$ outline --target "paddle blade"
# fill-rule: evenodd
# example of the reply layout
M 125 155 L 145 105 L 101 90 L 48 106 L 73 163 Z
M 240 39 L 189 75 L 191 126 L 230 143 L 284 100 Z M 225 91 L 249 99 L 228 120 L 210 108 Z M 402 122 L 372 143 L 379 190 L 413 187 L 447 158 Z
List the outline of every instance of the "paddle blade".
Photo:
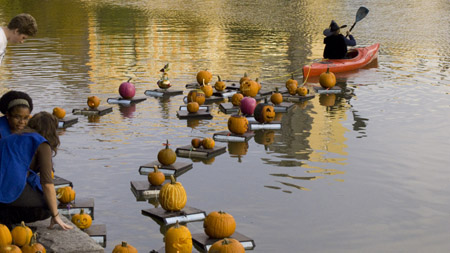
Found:
M 365 18 L 369 11 L 366 7 L 361 6 L 358 10 L 356 14 L 356 19 L 355 23 L 358 22 L 364 18 Z

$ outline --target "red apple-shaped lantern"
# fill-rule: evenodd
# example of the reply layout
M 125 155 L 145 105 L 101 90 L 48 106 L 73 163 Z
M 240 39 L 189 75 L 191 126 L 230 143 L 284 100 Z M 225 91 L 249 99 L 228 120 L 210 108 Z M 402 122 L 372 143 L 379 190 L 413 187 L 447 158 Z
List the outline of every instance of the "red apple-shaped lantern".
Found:
M 241 101 L 240 108 L 242 113 L 246 115 L 253 115 L 255 109 L 257 105 L 257 100 L 252 97 L 244 97 Z
M 126 99 L 130 99 L 134 97 L 135 95 L 136 90 L 135 87 L 130 81 L 132 78 L 130 78 L 127 82 L 123 82 L 119 87 L 119 93 L 122 98 Z

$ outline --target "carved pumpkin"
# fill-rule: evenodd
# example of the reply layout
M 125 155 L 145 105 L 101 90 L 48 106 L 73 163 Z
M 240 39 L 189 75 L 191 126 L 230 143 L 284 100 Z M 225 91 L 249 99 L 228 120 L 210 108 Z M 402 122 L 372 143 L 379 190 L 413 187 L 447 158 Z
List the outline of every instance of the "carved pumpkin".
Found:
M 274 141 L 275 135 L 275 131 L 271 130 L 259 130 L 261 131 L 256 131 L 255 134 L 254 138 L 256 143 L 264 145 L 269 145 L 273 143 Z
M 224 238 L 224 239 L 217 241 L 211 245 L 210 249 L 209 249 L 208 253 L 245 253 L 245 249 L 244 247 L 238 240 L 230 238 Z
M 202 141 L 202 146 L 206 149 L 210 149 L 214 148 L 215 144 L 215 141 L 211 138 L 207 137 L 209 138 L 204 138 Z
M 231 102 L 233 105 L 234 106 L 240 106 L 240 104 L 241 100 L 245 97 L 240 93 L 235 93 L 231 98 Z
M 329 89 L 335 86 L 336 82 L 336 78 L 334 74 L 335 73 L 330 72 L 328 67 L 327 70 L 327 71 L 320 74 L 319 78 L 319 82 L 322 87 L 326 89 Z
M 225 90 L 226 86 L 225 82 L 221 80 L 221 78 L 222 77 L 218 76 L 218 80 L 215 84 L 214 87 L 217 91 L 221 91 Z
M 199 104 L 196 102 L 189 102 L 187 105 L 187 109 L 189 113 L 194 113 L 198 112 L 199 108 Z
M 290 79 L 288 79 L 286 83 L 286 87 L 288 90 L 289 94 L 294 95 L 296 94 L 296 91 L 298 86 L 298 82 L 295 80 L 293 74 Z
M 59 119 L 63 119 L 65 117 L 66 113 L 66 112 L 63 108 L 57 107 L 56 106 L 53 110 L 52 114 L 58 118 Z
M 127 242 L 123 241 L 122 243 L 115 246 L 112 252 L 113 253 L 138 253 L 138 250 L 134 247 L 133 246 L 128 244 Z
M 92 223 L 92 217 L 88 214 L 84 213 L 84 209 L 81 209 L 79 214 L 77 214 L 73 215 L 71 220 L 78 228 L 82 229 L 86 229 L 90 227 Z
M 258 94 L 259 88 L 259 87 L 258 83 L 252 80 L 247 80 L 242 83 L 240 91 L 241 91 L 244 96 L 254 97 Z
M 12 243 L 12 237 L 11 233 L 9 229 L 6 225 L 0 224 L 0 247 L 4 246 L 9 245 Z
M 22 252 L 23 253 L 38 253 L 36 252 L 46 253 L 46 251 L 45 247 L 41 244 L 37 242 L 37 238 L 36 237 L 37 233 L 34 233 L 29 243 L 25 245 L 21 248 Z
M 211 238 L 221 239 L 226 237 L 230 237 L 235 231 L 236 223 L 232 215 L 222 211 L 216 212 L 218 211 L 214 211 L 207 215 L 207 216 L 204 220 L 203 225 L 205 233 Z
M 95 96 L 89 96 L 87 100 L 87 104 L 91 109 L 95 109 L 100 105 L 100 101 L 99 97 Z
M 173 150 L 169 148 L 169 143 L 167 139 L 165 144 L 165 148 L 160 150 L 158 153 L 157 158 L 159 162 L 163 165 L 170 165 L 176 162 L 176 154 Z
M 248 122 L 247 118 L 239 114 L 229 116 L 228 123 L 227 123 L 229 131 L 232 133 L 240 135 L 246 133 L 248 129 Z
M 278 88 L 276 88 L 275 92 L 272 94 L 270 99 L 273 104 L 277 105 L 282 103 L 283 102 L 283 98 L 281 92 L 280 94 Z
M 306 96 L 309 92 L 309 90 L 304 86 L 300 86 L 302 87 L 298 87 L 297 90 L 297 94 L 300 96 Z
M 334 106 L 336 101 L 336 94 L 320 94 L 319 101 L 319 103 L 323 106 Z
M 206 98 L 207 98 L 211 97 L 213 93 L 213 89 L 212 86 L 207 83 L 203 82 L 202 86 L 201 84 L 201 89 L 204 93 Z
M 168 211 L 179 211 L 185 207 L 187 200 L 187 196 L 184 188 L 181 183 L 176 181 L 173 175 L 170 176 L 171 182 L 164 184 L 160 190 L 159 196 L 158 198 L 162 208 Z
M 256 121 L 260 122 L 261 123 L 269 123 L 274 120 L 275 116 L 275 114 L 274 107 L 271 105 L 267 103 L 259 103 L 256 107 L 253 114 Z
M 212 80 L 212 75 L 209 71 L 205 70 L 203 70 L 198 72 L 196 77 L 198 84 L 202 85 L 204 79 L 204 83 L 207 84 Z
M 200 105 L 203 105 L 205 101 L 205 95 L 203 91 L 201 90 L 192 90 L 188 93 L 187 98 L 187 102 L 196 102 Z
M 179 224 L 178 220 L 175 225 L 169 228 L 165 234 L 164 240 L 165 242 L 165 253 L 191 253 L 193 245 L 191 233 L 187 227 Z
M 257 105 L 257 102 L 255 98 L 251 97 L 244 97 L 241 101 L 240 108 L 241 112 L 246 115 L 253 115 L 255 109 Z
M 27 244 L 29 244 L 33 234 L 30 228 L 25 225 L 24 221 L 22 221 L 20 225 L 13 228 L 12 232 L 11 230 L 11 234 L 13 241 L 13 243 L 18 246 L 21 247 Z
M 242 85 L 243 82 L 251 79 L 247 76 L 247 73 L 244 73 L 244 76 L 240 78 L 239 84 Z
M 158 166 L 155 165 L 154 167 L 154 171 L 149 173 L 147 177 L 148 177 L 148 181 L 151 185 L 158 186 L 163 184 L 165 180 L 165 174 L 158 170 Z
M 198 147 L 202 146 L 202 140 L 198 138 L 195 138 L 191 140 L 191 143 L 192 147 L 196 148 L 200 148 Z
M 18 246 L 14 245 L 6 245 L 8 246 L 4 246 L 0 247 L 0 253 L 22 253 L 21 249 Z
M 58 188 L 56 192 L 57 198 L 61 203 L 66 204 L 70 203 L 71 202 L 75 199 L 76 193 L 70 186 L 68 186 L 64 187 Z

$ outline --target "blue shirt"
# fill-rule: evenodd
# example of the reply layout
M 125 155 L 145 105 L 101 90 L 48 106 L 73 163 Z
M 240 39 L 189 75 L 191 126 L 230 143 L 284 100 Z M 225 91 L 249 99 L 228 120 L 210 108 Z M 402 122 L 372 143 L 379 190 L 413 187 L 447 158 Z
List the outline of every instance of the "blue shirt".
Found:
M 11 134 L 11 130 L 7 119 L 6 116 L 2 116 L 1 118 L 0 116 L 0 139 L 5 137 Z
M 46 139 L 37 133 L 26 133 L 22 134 L 12 134 L 6 137 L 0 138 L 0 203 L 10 203 L 16 200 L 20 196 L 26 185 L 27 181 L 29 181 L 30 185 L 36 188 L 36 187 L 42 189 L 37 175 L 32 173 L 30 175 L 34 177 L 31 183 L 27 176 L 29 171 L 29 166 L 37 149 L 42 142 L 47 142 Z

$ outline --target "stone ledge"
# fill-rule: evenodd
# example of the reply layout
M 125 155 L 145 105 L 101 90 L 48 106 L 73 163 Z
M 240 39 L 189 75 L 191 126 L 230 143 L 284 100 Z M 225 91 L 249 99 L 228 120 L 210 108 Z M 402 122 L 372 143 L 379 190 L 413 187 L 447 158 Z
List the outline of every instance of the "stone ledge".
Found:
M 45 220 L 25 224 L 34 230 L 38 233 L 38 242 L 42 244 L 46 249 L 48 253 L 58 252 L 59 253 L 63 252 L 66 253 L 104 253 L 104 248 L 95 242 L 89 235 L 82 231 L 78 228 L 70 221 L 65 217 L 61 215 L 62 220 L 66 223 L 74 226 L 73 229 L 64 231 L 57 225 L 54 226 L 53 229 L 48 229 L 50 222 L 50 218 Z

